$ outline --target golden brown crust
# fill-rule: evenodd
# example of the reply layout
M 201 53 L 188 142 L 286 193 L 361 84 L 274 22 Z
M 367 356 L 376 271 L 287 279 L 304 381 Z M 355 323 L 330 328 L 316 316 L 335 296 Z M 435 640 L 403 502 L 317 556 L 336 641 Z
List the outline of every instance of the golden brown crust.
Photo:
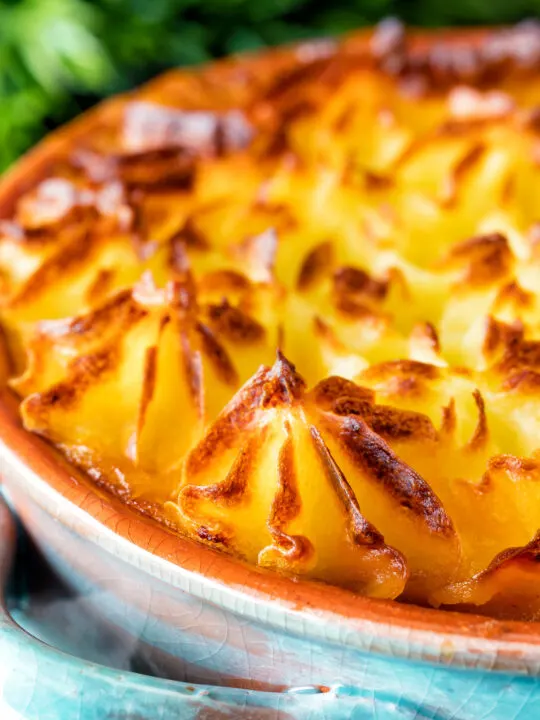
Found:
M 528 548 L 538 528 L 529 510 L 536 502 L 534 474 L 515 470 L 534 462 L 539 384 L 536 220 L 529 195 L 538 171 L 537 111 L 530 92 L 540 61 L 540 31 L 535 23 L 502 30 L 460 33 L 409 34 L 398 24 L 388 21 L 369 34 L 228 60 L 193 73 L 176 70 L 133 94 L 111 102 L 50 141 L 6 180 L 0 195 L 0 297 L 4 335 L 13 359 L 12 387 L 24 398 L 21 407 L 26 427 L 54 440 L 101 485 L 117 491 L 113 477 L 120 477 L 125 501 L 176 529 L 264 567 L 342 585 L 373 596 L 462 605 L 465 594 L 485 612 L 509 613 L 475 592 L 500 568 L 496 578 L 510 577 L 529 550 L 506 556 L 504 547 Z M 536 617 L 537 607 L 512 600 L 515 616 Z M 322 535 L 316 508 L 327 507 L 330 532 Z M 482 542 L 474 544 L 473 513 L 485 524 Z M 119 400 L 106 412 L 107 397 Z

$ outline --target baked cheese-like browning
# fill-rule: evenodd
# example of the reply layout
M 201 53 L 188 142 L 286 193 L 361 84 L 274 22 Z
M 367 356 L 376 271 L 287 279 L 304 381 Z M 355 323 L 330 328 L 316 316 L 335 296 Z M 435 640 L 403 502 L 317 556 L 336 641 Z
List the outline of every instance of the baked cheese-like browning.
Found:
M 369 34 L 229 60 L 195 71 L 175 71 L 97 111 L 82 131 L 67 131 L 47 162 L 4 208 L 0 229 L 0 316 L 10 364 L 4 364 L 26 428 L 53 443 L 95 483 L 179 533 L 246 562 L 298 578 L 335 584 L 365 595 L 512 618 L 540 619 L 540 26 L 533 23 L 496 31 L 408 35 L 399 24 L 388 20 Z

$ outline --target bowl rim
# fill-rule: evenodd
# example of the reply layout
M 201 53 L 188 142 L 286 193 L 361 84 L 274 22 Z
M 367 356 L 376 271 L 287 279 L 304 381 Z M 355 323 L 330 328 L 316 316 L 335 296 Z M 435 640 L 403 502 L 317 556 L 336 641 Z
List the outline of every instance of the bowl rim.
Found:
M 427 608 L 391 601 L 363 597 L 337 587 L 302 579 L 296 580 L 254 567 L 172 532 L 99 488 L 68 462 L 47 442 L 23 429 L 18 416 L 15 396 L 6 388 L 0 391 L 0 469 L 9 490 L 12 481 L 31 492 L 32 499 L 61 522 L 129 563 L 187 592 L 256 621 L 321 642 L 339 643 L 362 650 L 405 659 L 430 661 L 454 667 L 484 668 L 540 675 L 540 622 L 505 621 L 456 611 Z M 0 219 L 8 216 L 18 196 L 37 180 L 44 177 L 58 154 L 97 125 L 118 118 L 131 93 L 126 93 L 105 101 L 50 135 L 16 163 L 0 181 Z M 491 33 L 490 28 L 452 30 L 415 31 L 408 36 L 413 48 L 430 47 L 436 39 L 476 46 Z M 313 43 L 305 43 L 229 58 L 206 65 L 210 73 L 235 64 L 266 65 L 290 61 L 298 49 Z M 367 48 L 371 30 L 363 30 L 343 39 L 344 47 Z M 193 71 L 171 70 L 145 86 L 152 88 Z
M 14 616 L 7 597 L 6 586 L 14 565 L 18 534 L 15 518 L 4 498 L 0 486 L 0 661 L 4 661 L 8 668 L 34 667 L 37 662 L 47 666 L 46 679 L 49 705 L 51 693 L 61 699 L 66 695 L 66 677 L 72 678 L 77 685 L 92 686 L 90 691 L 96 693 L 96 685 L 105 699 L 107 710 L 111 711 L 111 698 L 109 691 L 121 686 L 121 692 L 112 701 L 119 701 L 124 708 L 127 694 L 135 696 L 131 701 L 138 700 L 141 694 L 150 693 L 176 703 L 175 708 L 180 713 L 185 702 L 197 703 L 202 707 L 213 701 L 232 708 L 249 703 L 262 708 L 271 706 L 274 702 L 291 710 L 305 702 L 307 695 L 310 699 L 310 704 L 319 705 L 323 695 L 324 706 L 328 706 L 328 694 L 332 702 L 355 704 L 355 692 L 351 686 L 336 684 L 330 686 L 306 685 L 267 689 L 262 687 L 231 686 L 197 683 L 146 675 L 136 671 L 111 667 L 99 661 L 87 660 L 51 644 L 49 640 L 37 636 Z M 59 683 L 54 680 L 58 677 L 62 678 Z

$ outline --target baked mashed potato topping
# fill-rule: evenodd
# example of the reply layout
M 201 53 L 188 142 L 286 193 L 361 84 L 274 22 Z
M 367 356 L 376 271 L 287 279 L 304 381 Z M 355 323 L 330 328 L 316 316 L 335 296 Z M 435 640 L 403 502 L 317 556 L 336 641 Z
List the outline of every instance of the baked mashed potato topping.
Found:
M 9 385 L 19 395 L 23 426 L 53 443 L 94 482 L 177 532 L 264 569 L 339 585 L 365 595 L 517 618 L 540 619 L 540 142 L 540 26 L 532 23 L 495 31 L 409 36 L 397 22 L 385 21 L 370 34 L 234 59 L 194 71 L 175 71 L 97 111 L 87 133 L 67 135 L 40 176 L 28 182 L 0 223 L 0 316 L 10 359 Z

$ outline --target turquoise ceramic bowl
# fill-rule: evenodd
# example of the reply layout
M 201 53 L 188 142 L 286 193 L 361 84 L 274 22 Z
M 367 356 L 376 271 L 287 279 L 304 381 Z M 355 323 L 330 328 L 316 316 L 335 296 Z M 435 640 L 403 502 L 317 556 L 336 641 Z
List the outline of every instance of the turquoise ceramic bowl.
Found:
M 24 720 L 91 720 L 96 719 L 151 720 L 181 718 L 344 718 L 459 720 L 533 720 L 540 716 L 538 626 L 506 622 L 366 600 L 335 589 L 277 578 L 242 567 L 237 576 L 226 559 L 185 543 L 95 492 L 81 479 L 66 470 L 50 450 L 9 423 L 4 412 L 0 422 L 3 433 L 1 452 L 4 489 L 35 541 L 67 584 L 84 594 L 90 607 L 115 628 L 125 643 L 141 637 L 155 670 L 170 680 L 159 680 L 95 665 L 56 651 L 22 632 L 3 610 L 0 628 L 0 684 L 4 704 Z M 4 577 L 14 531 L 5 507 L 1 508 L 2 557 Z M 60 480 L 67 484 L 59 491 Z
M 352 712 L 368 705 L 371 700 L 347 688 L 322 689 L 311 687 L 289 689 L 282 693 L 225 688 L 168 681 L 116 670 L 79 659 L 57 650 L 27 633 L 10 615 L 6 607 L 4 587 L 15 549 L 15 521 L 0 495 L 0 717 L 4 720 L 99 720 L 103 718 L 161 719 L 214 717 L 234 718 L 267 717 L 270 711 L 273 715 L 318 718 L 327 717 L 332 705 L 340 704 L 340 717 L 350 717 Z

